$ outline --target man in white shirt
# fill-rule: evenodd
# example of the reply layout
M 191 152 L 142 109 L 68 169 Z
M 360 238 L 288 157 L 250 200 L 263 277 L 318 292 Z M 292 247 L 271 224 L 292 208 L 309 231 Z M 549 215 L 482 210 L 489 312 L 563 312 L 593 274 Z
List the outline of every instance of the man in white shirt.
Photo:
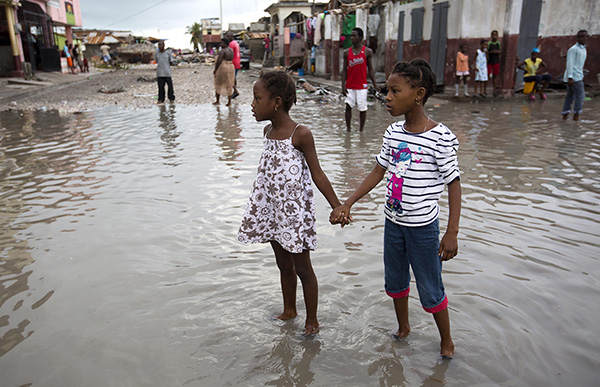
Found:
M 586 30 L 580 30 L 577 34 L 577 43 L 570 47 L 567 53 L 566 69 L 564 75 L 564 80 L 567 84 L 567 94 L 564 102 L 562 114 L 565 121 L 568 117 L 568 115 L 571 111 L 571 106 L 574 102 L 573 111 L 573 120 L 577 121 L 582 111 L 583 102 L 585 95 L 584 85 L 583 80 L 584 76 L 583 69 L 587 55 L 586 45 L 588 34 Z

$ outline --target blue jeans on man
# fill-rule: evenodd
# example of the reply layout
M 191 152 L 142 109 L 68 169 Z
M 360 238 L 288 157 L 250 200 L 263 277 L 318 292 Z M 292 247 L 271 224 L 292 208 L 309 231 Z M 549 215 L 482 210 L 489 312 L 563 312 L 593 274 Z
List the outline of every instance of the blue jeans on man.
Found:
M 572 112 L 577 115 L 582 114 L 582 107 L 585 95 L 584 85 L 583 80 L 574 82 L 572 86 L 567 83 L 567 94 L 563 106 L 562 115 L 568 115 L 571 111 L 571 106 L 574 104 Z

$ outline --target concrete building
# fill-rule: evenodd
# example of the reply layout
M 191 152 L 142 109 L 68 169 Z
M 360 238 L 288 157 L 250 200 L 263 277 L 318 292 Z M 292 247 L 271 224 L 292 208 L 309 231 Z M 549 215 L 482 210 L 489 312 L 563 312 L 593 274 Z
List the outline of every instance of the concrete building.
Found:
M 305 58 L 307 47 L 306 20 L 326 8 L 326 3 L 309 2 L 308 0 L 280 0 L 265 9 L 265 12 L 269 13 L 271 22 L 269 31 L 272 51 L 273 56 L 279 65 L 289 66 L 291 61 Z
M 0 60 L 0 75 L 24 76 L 25 72 L 40 70 L 49 71 L 61 69 L 59 52 L 65 40 L 72 42 L 72 27 L 81 26 L 82 22 L 79 4 L 79 0 L 19 0 L 0 0 L 0 4 L 4 8 L 6 17 L 0 24 L 0 51 L 2 59 L 7 56 L 13 60 Z
M 335 78 L 339 76 L 341 64 L 340 33 L 343 24 L 348 15 L 354 15 L 355 25 L 365 31 L 366 42 L 375 52 L 374 65 L 376 70 L 389 74 L 398 60 L 410 60 L 420 57 L 429 61 L 437 75 L 439 86 L 454 84 L 455 60 L 459 45 L 463 43 L 467 45 L 470 59 L 474 58 L 481 39 L 489 39 L 492 30 L 498 31 L 502 49 L 500 87 L 509 96 L 522 82 L 522 73 L 517 73 L 515 61 L 527 58 L 534 47 L 539 47 L 543 58 L 554 78 L 561 77 L 564 70 L 566 52 L 575 41 L 577 30 L 586 29 L 590 35 L 587 46 L 588 56 L 585 67 L 590 71 L 585 79 L 586 83 L 596 83 L 600 67 L 599 55 L 600 51 L 600 3 L 596 0 L 448 0 L 444 1 L 434 0 L 357 0 L 345 5 L 338 2 L 338 8 L 330 9 L 323 14 L 323 40 L 318 43 L 317 74 Z
M 217 51 L 222 37 L 222 31 L 221 22 L 219 18 L 207 18 L 201 19 L 202 31 L 202 43 L 206 51 L 209 52 L 212 50 Z

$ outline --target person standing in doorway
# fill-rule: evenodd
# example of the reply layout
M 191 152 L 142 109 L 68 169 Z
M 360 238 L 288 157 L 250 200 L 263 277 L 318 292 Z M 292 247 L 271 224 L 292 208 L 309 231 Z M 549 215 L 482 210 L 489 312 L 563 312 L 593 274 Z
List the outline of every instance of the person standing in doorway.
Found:
M 351 33 L 350 38 L 352 43 L 351 47 L 344 51 L 343 57 L 342 86 L 343 95 L 346 97 L 345 101 L 346 105 L 345 118 L 347 130 L 351 131 L 351 124 L 352 108 L 357 107 L 359 111 L 360 123 L 360 131 L 363 131 L 366 119 L 368 86 L 367 79 L 367 74 L 372 82 L 375 89 L 379 91 L 375 78 L 372 63 L 373 51 L 362 44 L 364 36 L 363 30 L 359 28 L 354 28 Z
M 500 66 L 501 44 L 498 40 L 498 31 L 494 29 L 491 33 L 491 39 L 488 43 L 488 66 L 488 77 L 492 78 L 493 93 L 494 97 L 498 95 L 498 83 L 497 79 L 499 78 L 500 70 Z
M 158 44 L 158 49 L 155 53 L 155 60 L 157 64 L 158 101 L 157 103 L 164 103 L 165 99 L 165 84 L 168 84 L 168 97 L 170 102 L 173 103 L 175 99 L 173 88 L 170 65 L 172 61 L 171 51 L 165 50 L 165 43 L 161 40 Z
M 241 67 L 241 56 L 239 43 L 235 39 L 233 34 L 230 30 L 225 37 L 230 41 L 229 46 L 233 51 L 234 56 L 233 59 L 233 63 L 235 70 L 235 76 L 234 89 L 233 93 L 232 98 L 236 98 L 239 94 L 237 87 L 237 75 Z
M 585 94 L 583 79 L 584 78 L 583 67 L 585 63 L 587 55 L 586 45 L 588 34 L 586 30 L 579 30 L 576 37 L 577 43 L 570 47 L 567 53 L 566 69 L 564 73 L 564 80 L 567 84 L 567 94 L 564 102 L 562 114 L 564 120 L 568 119 L 568 115 L 571 111 L 571 106 L 574 102 L 573 111 L 573 120 L 577 121 L 582 111 L 583 102 Z

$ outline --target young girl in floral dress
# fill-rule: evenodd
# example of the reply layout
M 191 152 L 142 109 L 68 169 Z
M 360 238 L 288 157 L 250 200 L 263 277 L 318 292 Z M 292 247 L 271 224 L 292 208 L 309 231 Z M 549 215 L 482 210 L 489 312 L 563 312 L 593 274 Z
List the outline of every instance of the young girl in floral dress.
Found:
M 320 167 L 311 131 L 306 126 L 295 123 L 289 115 L 289 110 L 296 101 L 295 81 L 285 72 L 263 72 L 253 88 L 252 111 L 257 121 L 271 121 L 264 129 L 264 147 L 257 174 L 238 235 L 238 240 L 247 243 L 271 243 L 279 270 L 283 296 L 283 313 L 276 317 L 285 320 L 297 317 L 296 304 L 297 277 L 301 279 L 307 313 L 304 334 L 313 335 L 319 332 L 319 324 L 317 319 L 318 283 L 310 261 L 310 250 L 316 249 L 315 212 L 314 197 L 311 179 L 333 208 L 338 207 L 340 203 L 328 179 Z

